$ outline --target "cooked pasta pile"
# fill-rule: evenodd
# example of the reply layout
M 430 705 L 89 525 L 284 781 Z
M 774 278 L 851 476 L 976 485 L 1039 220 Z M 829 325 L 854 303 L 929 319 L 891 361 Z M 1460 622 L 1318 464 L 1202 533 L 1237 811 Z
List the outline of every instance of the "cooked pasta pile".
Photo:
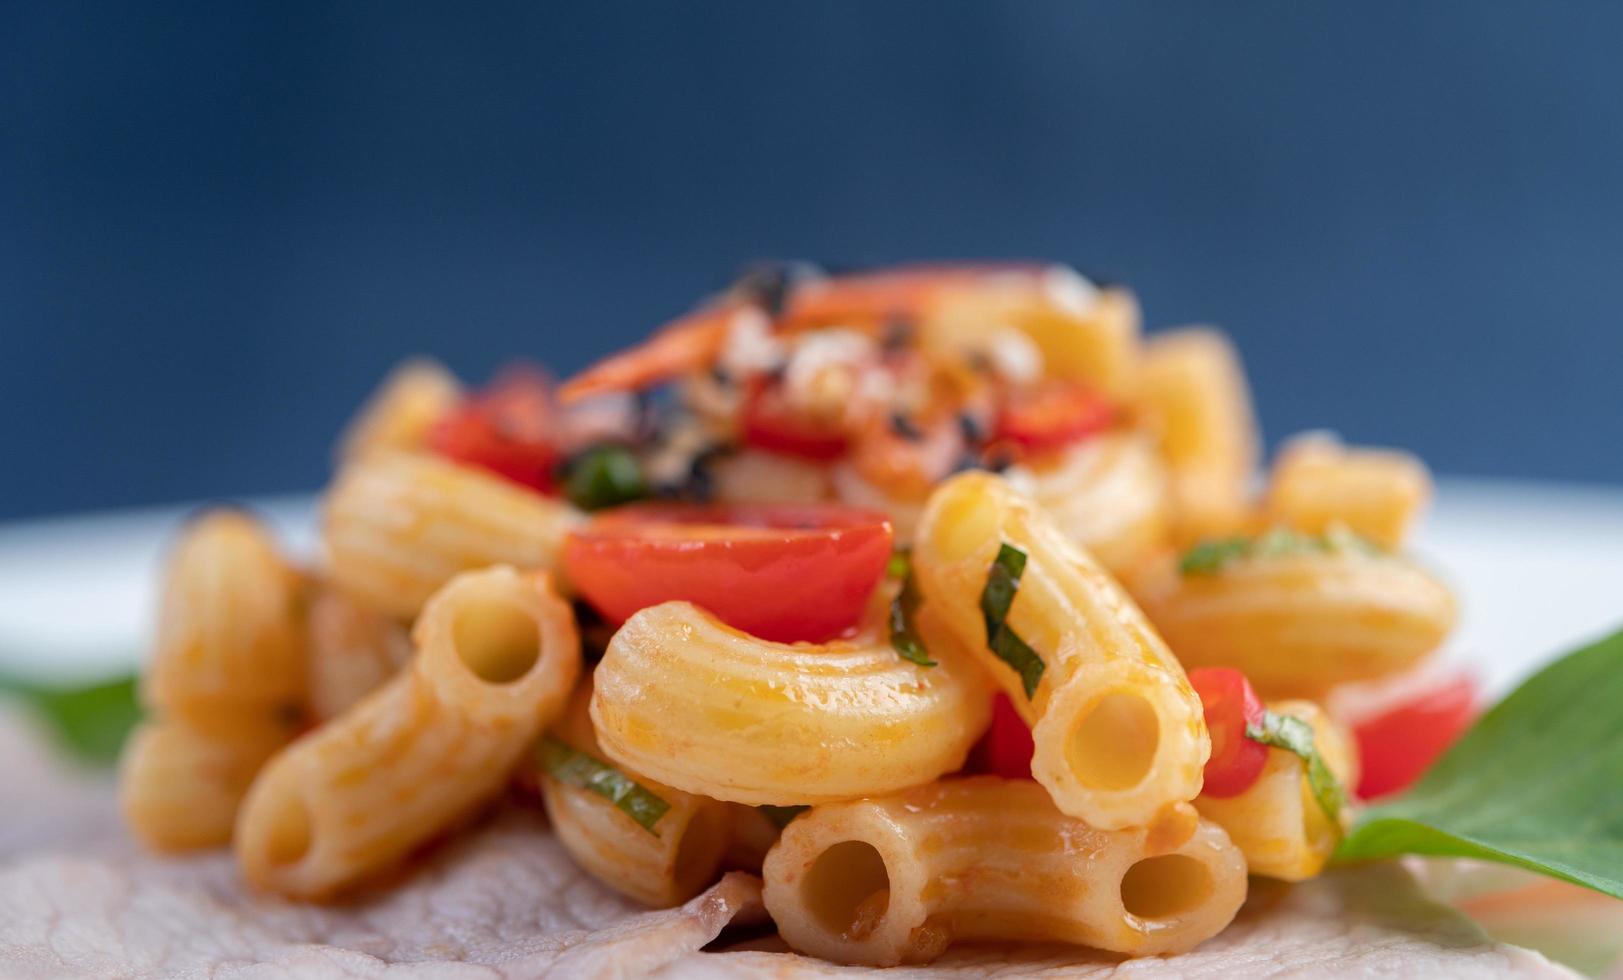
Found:
M 1389 678 L 1408 692 L 1455 620 L 1449 589 L 1404 553 L 1405 538 L 1432 491 L 1425 466 L 1402 452 L 1347 447 L 1325 433 L 1290 439 L 1261 479 L 1258 434 L 1239 357 L 1224 334 L 1205 327 L 1141 334 L 1134 296 L 1057 266 L 925 266 L 837 276 L 790 263 L 760 269 L 636 346 L 555 387 L 536 369 L 517 369 L 472 392 L 429 361 L 401 366 L 347 429 L 324 509 L 323 552 L 310 567 L 294 566 L 250 514 L 220 510 L 193 521 L 172 554 L 145 695 L 150 718 L 126 749 L 121 790 L 128 825 L 149 846 L 174 851 L 230 844 L 253 885 L 294 898 L 323 900 L 381 880 L 415 851 L 507 792 L 544 809 L 562 846 L 602 883 L 650 906 L 681 904 L 733 868 L 762 874 L 767 908 L 792 948 L 838 962 L 873 965 L 927 962 L 956 941 L 1061 941 L 1136 956 L 1184 951 L 1222 930 L 1242 904 L 1250 874 L 1298 882 L 1321 872 L 1358 802 L 1360 717 L 1335 708 L 1347 684 L 1367 693 Z

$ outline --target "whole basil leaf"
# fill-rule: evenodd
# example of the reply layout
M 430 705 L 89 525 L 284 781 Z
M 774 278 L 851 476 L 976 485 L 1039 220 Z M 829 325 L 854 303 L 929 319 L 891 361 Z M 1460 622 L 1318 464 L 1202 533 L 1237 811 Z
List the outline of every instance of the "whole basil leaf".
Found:
M 1393 802 L 1370 807 L 1338 848 L 1338 860 L 1363 860 L 1410 854 L 1475 858 L 1515 865 L 1623 898 L 1623 635 L 1622 631 L 1564 656 L 1539 671 L 1485 715 L 1409 792 Z
M 59 744 L 81 760 L 98 765 L 110 764 L 115 761 L 126 737 L 142 715 L 137 699 L 137 680 L 133 675 L 116 678 L 85 686 L 56 686 L 0 675 L 0 698 L 14 698 L 46 725 Z

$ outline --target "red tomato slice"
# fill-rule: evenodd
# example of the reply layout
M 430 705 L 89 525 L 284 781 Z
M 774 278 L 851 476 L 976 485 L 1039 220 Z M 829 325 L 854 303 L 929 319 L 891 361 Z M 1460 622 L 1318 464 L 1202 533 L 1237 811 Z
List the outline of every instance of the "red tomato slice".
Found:
M 1396 793 L 1412 785 L 1471 725 L 1478 713 L 1477 691 L 1474 677 L 1464 673 L 1445 678 L 1354 724 L 1354 734 L 1360 754 L 1361 774 L 1356 795 L 1368 801 Z
M 1107 399 L 1088 388 L 1073 382 L 1051 380 L 1029 389 L 1010 391 L 1000 407 L 995 424 L 994 441 L 1005 440 L 1035 451 L 1056 449 L 1109 428 L 1115 421 L 1116 411 Z
M 973 773 L 988 773 L 1011 779 L 1031 779 L 1031 761 L 1034 750 L 1033 740 L 1030 729 L 1015 709 L 1008 696 L 1000 692 L 995 697 L 991 722 L 987 731 L 972 749 L 965 767 L 966 771 Z
M 458 462 L 485 469 L 537 490 L 551 493 L 554 483 L 553 474 L 560 457 L 556 442 L 556 423 L 550 389 L 545 377 L 536 371 L 520 370 L 508 372 L 482 392 L 471 397 L 435 426 L 430 435 L 430 449 Z
M 1257 781 L 1267 760 L 1267 747 L 1247 737 L 1245 733 L 1248 726 L 1262 723 L 1265 708 L 1261 700 L 1243 673 L 1231 668 L 1202 668 L 1189 672 L 1189 680 L 1202 701 L 1204 717 L 1211 737 L 1212 752 L 1204 771 L 1203 795 L 1220 798 L 1233 797 L 1243 792 Z
M 807 417 L 791 408 L 784 398 L 780 384 L 757 381 L 748 390 L 742 414 L 743 439 L 746 443 L 765 450 L 817 460 L 830 460 L 840 457 L 846 451 L 848 436 L 842 427 L 831 422 Z
M 567 576 L 583 597 L 607 619 L 617 624 L 641 609 L 674 599 L 694 602 L 737 629 L 769 640 L 822 642 L 837 636 L 857 624 L 892 554 L 893 527 L 883 514 L 838 505 L 705 507 L 675 504 L 636 504 L 603 512 L 565 542 L 564 559 Z

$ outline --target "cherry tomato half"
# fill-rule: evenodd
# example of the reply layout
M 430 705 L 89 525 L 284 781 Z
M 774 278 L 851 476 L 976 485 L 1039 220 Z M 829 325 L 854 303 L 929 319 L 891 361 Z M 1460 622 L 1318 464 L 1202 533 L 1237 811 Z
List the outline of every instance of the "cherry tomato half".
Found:
M 987 731 L 972 749 L 965 767 L 966 771 L 973 773 L 988 773 L 1011 779 L 1031 779 L 1031 763 L 1034 747 L 1030 728 L 1020 716 L 1007 695 L 1000 692 L 995 697 L 991 722 Z
M 1477 693 L 1475 681 L 1468 673 L 1445 677 L 1356 723 L 1353 729 L 1359 752 L 1362 770 L 1356 794 L 1367 801 L 1396 793 L 1413 784 L 1471 725 L 1477 714 Z
M 1011 391 L 1005 397 L 996 417 L 994 441 L 1005 440 L 1034 451 L 1056 449 L 1109 428 L 1115 420 L 1116 411 L 1107 399 L 1085 386 L 1073 382 L 1050 380 L 1028 389 Z
M 795 411 L 786 401 L 781 384 L 761 380 L 752 384 L 747 393 L 742 413 L 742 433 L 745 442 L 760 449 L 816 460 L 832 460 L 844 454 L 848 441 L 847 433 L 835 422 L 808 417 Z
M 1205 721 L 1210 734 L 1212 751 L 1205 768 L 1203 794 L 1222 799 L 1239 795 L 1256 782 L 1267 760 L 1267 747 L 1245 736 L 1247 727 L 1263 721 L 1264 705 L 1245 675 L 1236 669 L 1215 667 L 1192 670 L 1187 677 L 1202 701 Z
M 463 464 L 480 467 L 541 492 L 552 492 L 554 481 L 553 473 L 560 457 L 556 444 L 556 422 L 550 390 L 546 378 L 536 371 L 518 370 L 505 374 L 485 390 L 474 395 L 438 423 L 429 434 L 430 449 Z
M 893 533 L 889 520 L 883 514 L 835 505 L 706 507 L 675 504 L 635 504 L 603 512 L 569 538 L 564 549 L 565 572 L 582 596 L 608 620 L 619 624 L 638 610 L 670 600 L 686 600 L 707 609 L 732 627 L 769 640 L 822 642 L 856 625 L 891 556 Z

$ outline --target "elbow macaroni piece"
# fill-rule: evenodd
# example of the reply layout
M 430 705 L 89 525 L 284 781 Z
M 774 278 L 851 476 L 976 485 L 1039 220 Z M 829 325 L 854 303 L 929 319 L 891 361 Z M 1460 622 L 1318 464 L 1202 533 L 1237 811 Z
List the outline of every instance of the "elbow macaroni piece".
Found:
M 542 770 L 539 784 L 552 826 L 563 846 L 584 869 L 617 891 L 653 907 L 669 907 L 683 903 L 714 882 L 730 842 L 734 806 L 668 787 L 622 769 L 623 773 L 669 805 L 651 829 L 645 828 L 605 797 L 584 788 L 561 782 Z M 554 726 L 551 735 L 578 751 L 604 761 L 588 712 L 593 684 L 588 680 L 579 685 L 560 721 Z
M 1019 466 L 1004 474 L 1008 480 L 1028 492 L 1050 515 L 1072 541 L 1080 544 L 1109 571 L 1118 574 L 1134 567 L 1164 548 L 1170 537 L 1171 505 L 1165 465 L 1140 433 L 1118 432 L 1095 436 L 1046 460 Z
M 1295 438 L 1284 447 L 1274 465 L 1267 498 L 1268 516 L 1275 522 L 1308 534 L 1321 534 L 1337 523 L 1388 549 L 1398 549 L 1413 522 L 1432 496 L 1431 478 L 1424 464 L 1411 454 L 1400 451 L 1343 447 L 1334 437 L 1312 435 Z
M 1233 532 L 1249 523 L 1251 482 L 1258 463 L 1259 438 L 1249 390 L 1241 362 L 1229 338 L 1217 329 L 1193 326 L 1152 336 L 1145 344 L 1138 405 L 1147 425 L 1158 434 L 1171 474 L 1180 539 L 1187 542 Z
M 1000 940 L 1059 941 L 1135 956 L 1183 952 L 1217 933 L 1232 920 L 1247 893 L 1245 862 L 1221 828 L 1182 808 L 1161 827 L 1103 831 L 1058 811 L 1041 787 L 1029 781 L 976 777 L 946 780 L 890 797 L 818 806 L 790 823 L 765 863 L 765 903 L 785 940 L 796 950 L 843 963 L 883 966 L 930 961 L 954 941 Z
M 1203 817 L 1223 827 L 1245 857 L 1250 873 L 1291 881 L 1301 881 L 1315 876 L 1322 870 L 1347 828 L 1333 823 L 1314 797 L 1308 782 L 1305 761 L 1287 750 L 1269 747 L 1267 762 L 1257 782 L 1236 797 L 1218 798 L 1203 795 L 1194 802 Z M 1349 793 L 1357 781 L 1356 749 L 1350 735 L 1312 701 L 1282 701 L 1269 704 L 1270 711 L 1298 717 L 1313 727 L 1315 746 L 1327 766 Z M 1350 809 L 1343 807 L 1342 820 L 1350 820 Z
M 400 619 L 414 616 L 428 597 L 458 573 L 495 564 L 510 564 L 524 569 L 551 568 L 568 531 L 580 520 L 580 514 L 566 503 L 543 496 L 497 476 L 430 455 L 380 452 L 356 461 L 342 473 L 326 499 L 324 534 L 333 584 Z
M 409 660 L 412 650 L 409 634 L 397 621 L 330 588 L 320 589 L 311 600 L 309 612 L 309 656 L 308 701 L 311 718 L 319 723 L 334 719 L 388 680 Z
M 783 805 L 849 799 L 917 785 L 958 768 L 989 720 L 990 699 L 978 667 L 954 649 L 930 650 L 939 665 L 928 669 L 903 660 L 875 628 L 867 628 L 855 638 L 820 645 L 775 643 L 740 632 L 687 602 L 667 602 L 635 613 L 614 636 L 596 671 L 591 713 L 599 741 L 610 760 L 678 789 L 732 802 Z
M 162 587 L 155 647 L 141 693 L 154 719 L 141 726 L 124 751 L 120 777 L 120 805 L 133 834 L 155 849 L 176 850 L 223 845 L 229 841 L 237 805 L 261 764 L 295 734 L 304 687 L 305 658 L 299 576 L 278 554 L 267 532 L 251 517 L 235 510 L 218 510 L 199 517 L 186 528 L 170 560 Z
M 1446 586 L 1414 563 L 1396 556 L 1337 546 L 1331 550 L 1235 558 L 1210 573 L 1180 574 L 1170 565 L 1140 579 L 1135 591 L 1151 619 L 1186 666 L 1226 666 L 1241 669 L 1264 697 L 1320 697 L 1334 685 L 1392 675 L 1413 665 L 1443 642 L 1455 620 L 1455 601 Z
M 561 711 L 579 672 L 579 644 L 570 608 L 551 591 L 548 577 L 500 566 L 457 576 L 429 601 L 413 631 L 418 653 L 406 669 L 346 713 L 292 745 L 271 760 L 254 783 L 237 819 L 235 849 L 247 879 L 261 888 L 300 898 L 326 897 L 389 865 L 499 791 L 537 734 Z
M 1041 508 L 989 473 L 965 473 L 942 484 L 926 506 L 912 563 L 927 604 L 991 671 L 1034 732 L 1033 777 L 1050 791 L 1059 810 L 1105 830 L 1148 825 L 1167 805 L 1185 802 L 1198 795 L 1210 746 L 1201 705 L 1177 661 L 1123 588 L 1068 539 Z M 1002 542 L 1024 551 L 1028 559 L 1007 622 L 1041 659 L 1044 669 L 1029 699 L 1019 674 L 990 650 L 980 604 L 987 577 Z
M 341 438 L 337 455 L 341 464 L 350 463 L 379 451 L 416 451 L 424 448 L 434 425 L 458 405 L 462 397 L 462 387 L 455 377 L 435 361 L 426 358 L 409 360 L 396 366 L 348 425 Z

